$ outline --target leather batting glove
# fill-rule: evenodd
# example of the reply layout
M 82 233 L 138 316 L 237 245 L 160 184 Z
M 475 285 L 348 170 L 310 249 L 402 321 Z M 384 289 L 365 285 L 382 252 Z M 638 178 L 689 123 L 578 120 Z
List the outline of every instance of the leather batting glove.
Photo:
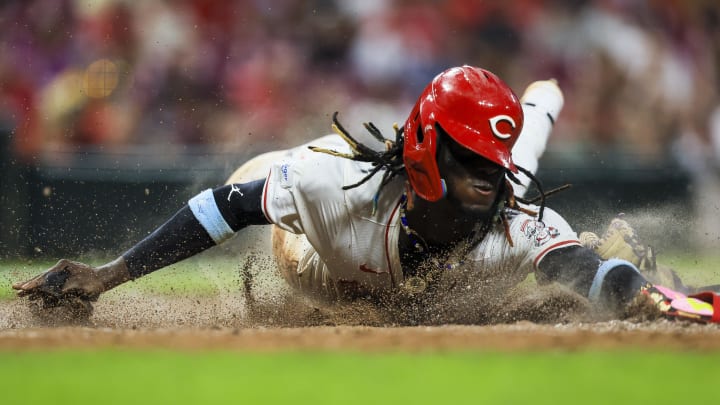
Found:
M 622 259 L 632 263 L 640 270 L 641 274 L 654 284 L 668 287 L 686 294 L 694 290 L 685 285 L 677 273 L 670 268 L 657 265 L 655 251 L 652 246 L 642 243 L 637 233 L 629 223 L 621 215 L 613 219 L 604 234 L 600 237 L 592 232 L 582 232 L 579 237 L 581 244 L 595 251 L 602 259 L 607 260 L 614 258 Z M 702 288 L 702 290 L 708 289 L 712 290 L 712 288 Z
M 628 222 L 620 217 L 616 217 L 611 222 L 604 234 L 600 237 L 591 232 L 584 232 L 580 234 L 579 239 L 583 245 L 594 250 L 600 257 L 606 260 L 613 258 L 618 258 L 629 261 L 639 268 L 642 272 L 656 272 L 657 266 L 654 251 L 651 247 L 641 243 L 635 231 Z
M 720 323 L 720 296 L 712 292 L 705 292 L 688 296 L 663 286 L 649 284 L 641 288 L 641 294 L 649 298 L 665 317 L 669 319 L 677 319 L 686 320 L 703 323 Z

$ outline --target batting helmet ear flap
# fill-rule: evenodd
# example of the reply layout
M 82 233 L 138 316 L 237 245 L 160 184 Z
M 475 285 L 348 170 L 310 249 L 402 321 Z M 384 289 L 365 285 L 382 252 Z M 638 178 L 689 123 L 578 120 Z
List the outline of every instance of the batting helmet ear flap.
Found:
M 406 124 L 404 134 L 405 138 L 403 156 L 407 174 L 411 186 L 418 196 L 429 201 L 436 201 L 442 198 L 445 193 L 444 183 L 440 176 L 436 158 L 437 150 L 437 129 L 431 124 L 423 126 L 421 121 L 420 104 L 417 103 L 411 114 L 411 118 Z

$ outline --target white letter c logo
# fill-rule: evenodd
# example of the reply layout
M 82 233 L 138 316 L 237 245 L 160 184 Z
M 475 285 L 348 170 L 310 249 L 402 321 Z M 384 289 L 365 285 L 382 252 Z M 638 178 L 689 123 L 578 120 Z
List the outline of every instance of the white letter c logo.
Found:
M 512 117 L 505 115 L 499 115 L 494 117 L 490 118 L 489 122 L 490 122 L 491 129 L 494 135 L 500 139 L 504 140 L 510 138 L 511 134 L 507 133 L 499 132 L 501 131 L 497 128 L 498 122 L 505 121 L 509 123 L 512 129 L 516 129 L 516 125 Z

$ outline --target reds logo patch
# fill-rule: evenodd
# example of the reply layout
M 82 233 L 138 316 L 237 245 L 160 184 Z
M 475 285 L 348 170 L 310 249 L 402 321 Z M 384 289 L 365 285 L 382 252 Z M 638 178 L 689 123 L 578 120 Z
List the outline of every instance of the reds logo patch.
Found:
M 528 219 L 523 222 L 520 229 L 523 234 L 535 247 L 539 247 L 551 240 L 557 237 L 560 233 L 555 227 L 547 226 L 541 221 L 537 221 L 533 219 Z
M 493 133 L 496 137 L 500 139 L 505 140 L 511 137 L 511 134 L 502 132 L 498 127 L 499 122 L 507 122 L 513 130 L 516 128 L 516 124 L 512 117 L 505 115 L 499 115 L 489 119 L 491 129 Z

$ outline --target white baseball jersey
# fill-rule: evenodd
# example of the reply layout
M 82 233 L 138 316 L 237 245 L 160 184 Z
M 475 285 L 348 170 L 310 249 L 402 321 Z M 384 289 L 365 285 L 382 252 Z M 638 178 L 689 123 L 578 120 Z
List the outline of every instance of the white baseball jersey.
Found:
M 344 282 L 357 283 L 370 289 L 388 290 L 401 285 L 404 279 L 401 267 L 398 243 L 399 234 L 402 230 L 399 213 L 400 200 L 406 181 L 404 176 L 398 176 L 381 190 L 374 214 L 373 201 L 383 174 L 379 173 L 358 187 L 343 191 L 342 186 L 354 184 L 367 175 L 373 165 L 311 151 L 302 146 L 294 150 L 286 161 L 276 163 L 272 166 L 263 194 L 263 211 L 269 220 L 283 229 L 298 234 L 304 234 L 312 249 L 299 266 L 312 266 L 311 272 L 322 272 L 322 282 Z M 524 213 L 510 214 L 510 233 L 514 246 L 509 245 L 502 226 L 493 227 L 488 234 L 468 255 L 464 262 L 482 277 L 489 279 L 501 274 L 504 280 L 522 281 L 537 265 L 548 252 L 562 247 L 579 244 L 576 234 L 561 216 L 547 208 L 542 222 Z M 339 136 L 331 135 L 308 144 L 346 152 L 349 148 Z M 309 269 L 297 269 L 302 273 Z

